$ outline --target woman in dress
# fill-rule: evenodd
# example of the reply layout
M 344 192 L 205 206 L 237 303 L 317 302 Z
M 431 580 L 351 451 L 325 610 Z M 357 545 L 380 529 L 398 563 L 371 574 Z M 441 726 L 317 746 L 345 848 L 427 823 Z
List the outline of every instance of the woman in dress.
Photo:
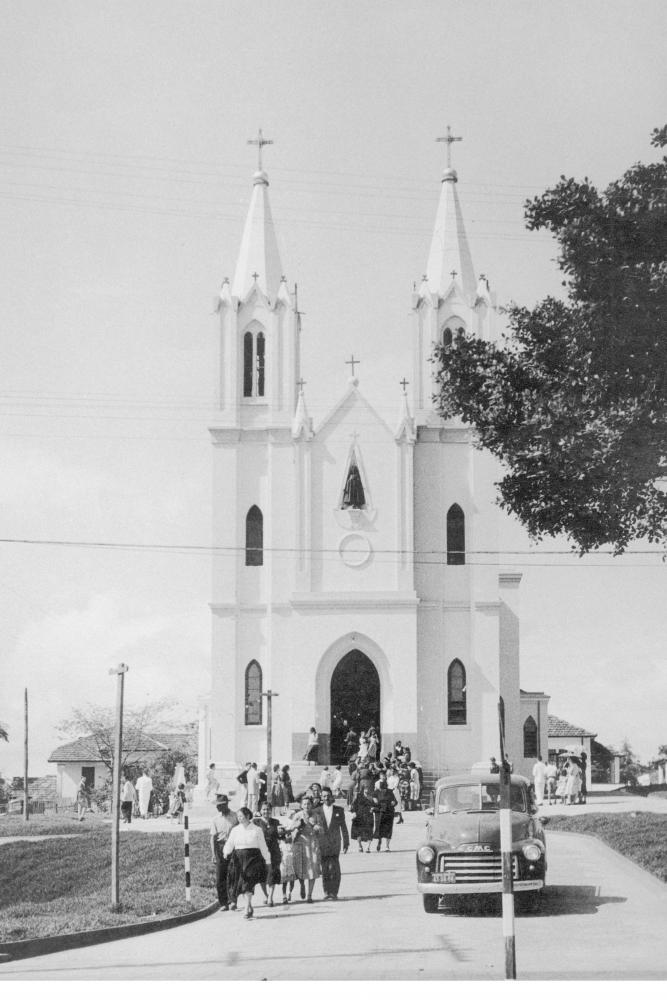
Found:
M 311 726 L 309 731 L 307 747 L 305 757 L 309 765 L 317 765 L 319 761 L 319 737 L 315 727 Z
M 271 784 L 268 795 L 268 800 L 272 810 L 276 809 L 281 812 L 284 812 L 285 801 L 284 796 L 284 787 L 282 781 L 280 766 L 279 764 L 275 764 L 272 769 Z
M 266 902 L 269 907 L 274 906 L 273 899 L 275 886 L 281 884 L 281 855 L 279 839 L 280 833 L 280 826 L 279 821 L 271 817 L 271 807 L 265 801 L 260 808 L 260 816 L 254 819 L 254 823 L 262 830 L 270 857 L 270 863 L 267 868 L 267 875 L 266 882 L 260 884 Z
M 419 772 L 413 761 L 411 762 L 410 769 L 410 810 L 416 810 L 420 808 L 420 804 L 421 786 Z
M 565 798 L 568 804 L 572 805 L 578 802 L 579 795 L 581 787 L 581 769 L 576 758 L 571 757 L 567 766 L 567 775 L 565 791 Z
M 394 796 L 396 805 L 397 822 L 400 826 L 403 822 L 401 797 L 399 787 L 399 777 L 395 767 L 389 765 L 387 772 L 387 786 Z
M 255 886 L 267 880 L 267 868 L 272 863 L 262 829 L 251 822 L 253 818 L 251 811 L 245 806 L 237 811 L 238 825 L 233 827 L 223 848 L 223 857 L 232 859 L 230 866 L 230 879 L 232 883 L 230 897 L 234 900 L 242 893 L 246 898 L 246 907 L 244 916 L 247 920 L 253 916 L 252 898 Z
M 321 860 L 319 839 L 320 827 L 317 823 L 311 799 L 307 793 L 302 798 L 302 809 L 295 814 L 292 827 L 293 833 L 293 859 L 295 875 L 300 883 L 300 891 L 301 899 L 305 898 L 308 903 L 313 903 L 312 895 L 315 880 L 321 876 Z M 308 885 L 307 898 L 305 884 L 307 880 Z
M 358 792 L 351 805 L 351 812 L 353 817 L 351 827 L 351 839 L 357 840 L 359 852 L 364 852 L 364 843 L 367 843 L 367 852 L 370 852 L 370 843 L 373 837 L 374 823 L 374 815 L 372 811 L 373 802 L 370 792 L 363 786 Z
M 285 764 L 281 770 L 281 781 L 283 788 L 283 793 L 285 808 L 286 812 L 290 804 L 294 801 L 294 797 L 290 772 L 289 765 Z
M 388 788 L 386 779 L 383 775 L 379 781 L 378 786 L 373 797 L 374 828 L 373 836 L 377 841 L 376 851 L 381 851 L 382 838 L 386 840 L 386 851 L 390 851 L 390 842 L 392 835 L 395 809 L 396 803 L 393 791 Z
M 82 776 L 77 791 L 76 799 L 78 820 L 83 822 L 86 810 L 90 808 L 90 803 L 86 781 L 85 777 Z
M 565 764 L 562 764 L 558 771 L 558 777 L 555 795 L 556 800 L 560 799 L 562 804 L 566 804 L 567 772 L 567 768 Z

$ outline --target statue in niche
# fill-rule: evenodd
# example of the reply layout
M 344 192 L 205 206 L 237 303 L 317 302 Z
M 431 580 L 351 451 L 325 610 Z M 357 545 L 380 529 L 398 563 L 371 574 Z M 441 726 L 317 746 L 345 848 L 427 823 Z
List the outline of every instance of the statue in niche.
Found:
M 349 467 L 341 505 L 343 509 L 363 509 L 366 505 L 364 491 L 358 467 L 355 459 L 353 457 Z

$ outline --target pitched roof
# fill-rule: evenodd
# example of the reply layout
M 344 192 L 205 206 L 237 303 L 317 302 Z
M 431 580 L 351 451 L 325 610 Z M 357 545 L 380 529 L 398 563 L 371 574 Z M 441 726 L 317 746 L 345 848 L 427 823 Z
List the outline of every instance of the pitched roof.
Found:
M 174 733 L 147 734 L 125 733 L 123 737 L 123 752 L 158 754 L 170 750 L 182 750 L 193 754 L 197 749 L 197 735 L 194 728 L 184 732 Z M 61 763 L 102 760 L 95 739 L 88 735 L 56 748 L 49 756 L 49 762 Z
M 560 738 L 595 736 L 598 734 L 574 725 L 556 716 L 549 714 L 548 719 L 548 737 Z

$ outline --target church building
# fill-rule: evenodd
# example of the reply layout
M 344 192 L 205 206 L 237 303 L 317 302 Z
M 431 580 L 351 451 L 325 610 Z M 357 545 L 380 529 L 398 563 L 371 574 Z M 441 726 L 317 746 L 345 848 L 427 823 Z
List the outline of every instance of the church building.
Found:
M 500 563 L 499 522 L 505 516 L 494 502 L 498 468 L 492 456 L 473 447 L 473 431 L 458 420 L 443 420 L 433 408 L 432 344 L 449 341 L 460 329 L 491 340 L 496 334 L 497 304 L 485 277 L 475 275 L 457 190 L 457 172 L 448 164 L 442 176 L 432 239 L 423 277 L 412 297 L 412 378 L 397 389 L 395 421 L 390 425 L 364 395 L 351 358 L 351 376 L 339 401 L 317 426 L 309 415 L 301 369 L 299 312 L 280 259 L 269 200 L 269 179 L 261 164 L 262 134 L 257 141 L 260 156 L 233 279 L 224 281 L 217 300 L 218 328 L 217 410 L 211 426 L 213 472 L 212 691 L 200 710 L 200 775 L 212 761 L 220 771 L 237 771 L 245 761 L 286 763 L 303 759 L 310 726 L 319 732 L 321 763 L 341 762 L 344 730 L 378 727 L 384 749 L 400 738 L 429 774 L 453 773 L 498 753 L 498 701 L 503 698 L 508 754 L 516 770 L 530 775 L 537 751 L 547 758 L 547 695 L 521 692 L 519 674 L 519 574 Z

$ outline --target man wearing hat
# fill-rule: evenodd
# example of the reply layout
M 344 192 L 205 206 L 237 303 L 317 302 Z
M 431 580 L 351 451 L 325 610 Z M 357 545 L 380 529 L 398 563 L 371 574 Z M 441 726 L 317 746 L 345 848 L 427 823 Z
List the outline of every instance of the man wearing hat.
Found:
M 216 805 L 217 813 L 211 824 L 210 833 L 212 859 L 216 865 L 216 888 L 221 909 L 227 911 L 230 907 L 227 883 L 227 879 L 230 860 L 223 857 L 223 849 L 232 829 L 238 822 L 235 814 L 230 811 L 228 796 L 224 794 L 216 794 Z M 232 908 L 236 910 L 236 899 L 231 901 Z

